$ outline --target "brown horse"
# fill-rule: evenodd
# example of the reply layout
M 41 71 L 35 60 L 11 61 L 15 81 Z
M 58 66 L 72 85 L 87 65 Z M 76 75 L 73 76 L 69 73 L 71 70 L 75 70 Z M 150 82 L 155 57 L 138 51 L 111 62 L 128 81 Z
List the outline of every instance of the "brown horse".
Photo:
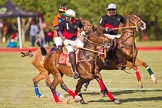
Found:
M 41 51 L 41 49 L 37 49 L 35 52 L 31 52 L 30 50 L 27 52 L 21 52 L 21 56 L 24 57 L 28 56 L 32 57 L 31 60 L 31 64 L 39 71 L 38 75 L 36 75 L 33 79 L 34 88 L 36 96 L 39 97 L 43 97 L 43 96 L 39 91 L 38 85 L 39 81 L 43 80 L 44 78 L 46 83 L 46 84 L 49 88 L 51 84 L 51 82 L 49 78 L 48 71 L 44 68 L 43 63 L 44 65 L 44 56 L 42 56 Z M 45 48 L 47 52 L 50 52 L 50 49 L 53 47 L 47 47 Z
M 38 83 L 42 80 L 45 79 L 46 84 L 49 88 L 51 84 L 51 82 L 48 75 L 49 74 L 47 70 L 44 67 L 44 57 L 41 53 L 41 49 L 40 48 L 38 49 L 34 52 L 31 52 L 30 50 L 27 52 L 21 52 L 21 57 L 23 57 L 30 56 L 31 58 L 31 64 L 39 71 L 38 75 L 36 75 L 33 79 L 34 88 L 36 96 L 39 97 L 43 97 L 43 96 L 40 92 L 38 87 Z M 80 18 L 81 21 L 84 26 L 84 31 L 87 33 L 90 29 L 91 31 L 92 26 L 90 22 L 84 19 Z M 45 47 L 46 53 L 49 53 L 51 50 L 53 48 L 53 50 L 56 49 L 55 47 Z M 79 32 L 79 37 L 82 41 L 83 39 L 80 33 Z
M 141 77 L 139 72 L 137 66 L 141 66 L 145 67 L 149 74 L 150 74 L 151 78 L 151 79 L 155 84 L 156 82 L 156 78 L 155 78 L 153 73 L 150 67 L 144 62 L 138 59 L 137 56 L 138 50 L 135 43 L 136 33 L 139 29 L 146 29 L 145 24 L 138 16 L 134 15 L 128 15 L 127 19 L 126 20 L 126 25 L 125 27 L 121 27 L 122 29 L 122 34 L 121 38 L 117 39 L 117 45 L 115 46 L 111 46 L 113 47 L 111 52 L 109 56 L 110 56 L 108 60 L 105 62 L 101 61 L 101 60 L 99 57 L 97 60 L 98 70 L 104 69 L 102 70 L 113 70 L 120 69 L 124 70 L 126 67 L 133 68 L 135 71 L 138 82 L 139 87 L 142 88 L 143 86 L 141 81 Z M 86 88 L 88 85 L 90 83 L 87 83 Z M 102 35 L 104 35 L 103 33 Z
M 104 36 L 99 36 L 101 37 L 96 36 L 92 31 L 88 33 L 88 37 L 84 40 L 85 48 L 79 50 L 81 58 L 78 63 L 77 65 L 77 69 L 80 75 L 80 79 L 79 79 L 77 84 L 75 93 L 70 90 L 65 84 L 62 78 L 63 75 L 66 75 L 72 77 L 73 75 L 73 74 L 70 67 L 67 65 L 58 63 L 59 61 L 60 54 L 63 53 L 59 50 L 56 50 L 46 55 L 44 66 L 48 72 L 49 72 L 54 75 L 54 79 L 53 81 L 50 89 L 51 89 L 54 99 L 56 103 L 60 102 L 57 96 L 56 97 L 55 88 L 56 88 L 58 84 L 60 84 L 62 89 L 63 89 L 71 95 L 75 100 L 75 101 L 79 101 L 82 103 L 86 103 L 83 99 L 82 95 L 79 93 L 81 90 L 82 85 L 87 81 L 89 81 L 93 79 L 97 79 L 102 90 L 106 91 L 107 94 L 111 101 L 116 102 L 114 103 L 119 103 L 119 101 L 114 98 L 112 94 L 108 91 L 103 82 L 100 76 L 100 74 L 95 72 L 95 66 L 97 55 L 98 54 L 94 53 L 96 49 L 96 45 L 100 45 L 107 46 L 108 42 L 107 43 L 108 38 Z M 78 94 L 80 97 L 82 98 L 78 98 Z M 90 51 L 85 51 L 85 49 L 88 50 Z M 86 41 L 89 40 L 91 41 Z

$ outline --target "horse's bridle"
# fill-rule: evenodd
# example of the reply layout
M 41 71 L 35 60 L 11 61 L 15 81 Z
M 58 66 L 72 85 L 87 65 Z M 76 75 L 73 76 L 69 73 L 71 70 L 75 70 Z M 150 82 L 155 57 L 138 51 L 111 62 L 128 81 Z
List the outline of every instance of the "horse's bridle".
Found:
M 130 23 L 134 24 L 135 26 L 135 28 L 128 28 L 126 29 L 131 29 L 132 31 L 132 32 L 128 31 L 124 31 L 127 32 L 129 36 L 127 38 L 120 42 L 118 43 L 120 44 L 124 43 L 126 41 L 131 37 L 136 36 L 135 34 L 137 32 L 138 34 L 138 29 L 141 27 L 138 25 L 139 21 L 143 24 L 144 22 L 136 16 L 134 14 L 133 18 L 134 17 L 138 18 L 138 20 L 134 22 L 130 17 L 131 16 L 128 16 Z M 125 44 L 126 46 L 131 47 L 133 46 L 131 45 L 129 45 Z M 131 36 L 130 34 L 132 34 Z M 132 30 L 132 29 L 133 29 L 134 30 Z M 136 32 L 135 31 L 136 29 Z
M 139 29 L 141 25 L 138 25 L 139 21 L 141 21 L 141 23 L 145 23 L 143 21 L 136 16 L 134 17 L 136 17 L 140 20 L 134 21 L 136 22 L 132 21 L 132 18 L 131 20 L 129 16 L 129 19 L 130 23 L 134 24 L 135 26 L 135 28 L 129 28 L 129 29 L 128 31 L 127 29 L 124 33 L 127 32 L 127 36 L 128 35 L 123 41 L 119 42 L 119 46 L 118 49 L 127 48 L 132 48 L 131 52 L 133 60 L 133 64 L 135 62 L 135 58 L 133 52 L 134 54 L 135 47 L 135 43 L 134 43 L 130 45 L 125 43 L 129 38 L 136 36 L 135 32 L 136 33 L 138 33 L 138 29 Z M 121 47 L 120 44 L 123 44 Z M 131 29 L 131 31 L 129 31 L 129 30 Z
M 133 17 L 137 18 L 138 20 L 134 22 L 135 21 L 132 21 L 133 20 L 129 17 L 131 16 L 128 16 L 129 20 L 130 21 L 131 21 L 131 23 L 135 25 L 135 26 L 137 33 L 139 28 L 142 30 L 146 29 L 146 25 L 140 18 L 135 15 Z M 138 25 L 139 22 L 143 23 L 141 24 L 143 25 Z M 143 26 L 143 27 L 140 26 L 144 25 Z
M 100 44 L 94 42 L 88 39 L 88 34 L 85 36 L 83 36 L 84 39 L 93 44 L 96 46 L 100 46 L 105 48 L 109 48 L 110 46 L 109 44 L 108 46 L 108 41 L 106 40 L 107 41 L 102 41 L 102 43 Z M 94 37 L 98 37 L 98 34 L 93 32 L 92 32 L 90 32 L 94 34 L 93 35 Z M 99 36 L 100 36 L 100 35 L 99 34 Z

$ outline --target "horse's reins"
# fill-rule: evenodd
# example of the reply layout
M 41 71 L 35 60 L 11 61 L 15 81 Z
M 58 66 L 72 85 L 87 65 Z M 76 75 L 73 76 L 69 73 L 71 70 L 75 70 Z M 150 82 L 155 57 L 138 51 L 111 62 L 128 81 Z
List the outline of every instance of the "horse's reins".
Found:
M 72 45 L 73 46 L 76 48 L 77 48 L 89 51 L 91 52 L 103 54 L 104 53 L 100 52 L 86 48 L 82 47 L 80 47 Z
M 113 30 L 123 29 L 132 28 L 138 28 L 135 26 L 125 26 L 127 27 L 122 27 L 110 29 Z
M 74 46 L 74 47 L 82 49 L 96 53 L 104 54 L 104 53 L 93 50 L 86 48 Z M 106 45 L 100 44 L 98 44 L 90 40 L 86 37 L 83 36 L 83 38 L 87 40 L 89 42 L 95 45 L 96 46 L 104 46 Z M 114 28 L 114 30 L 126 28 L 135 28 L 137 26 L 131 26 L 127 27 L 123 27 L 119 28 Z M 132 36 L 129 37 L 123 41 L 121 43 L 125 42 L 127 39 L 131 37 Z M 87 25 L 86 24 L 86 26 L 87 26 Z M 90 26 L 90 25 L 89 24 L 89 26 Z
M 122 27 L 119 29 L 125 28 L 129 28 L 127 29 L 131 28 L 135 28 L 138 33 L 138 25 L 137 24 L 139 23 L 137 22 L 142 20 L 139 20 L 133 24 L 135 24 L 135 26 L 123 27 Z M 133 50 L 132 53 L 133 58 L 132 56 L 133 60 L 133 63 L 135 63 L 135 58 L 133 53 L 135 49 L 135 45 L 133 44 L 134 45 L 130 45 L 124 44 L 130 47 L 132 47 Z M 134 35 L 135 31 L 131 32 L 126 31 L 126 32 L 131 33 L 133 34 L 129 36 L 125 39 L 125 40 L 119 43 L 119 44 L 123 43 L 129 39 L 129 38 L 134 36 L 135 34 Z M 120 48 L 125 48 L 123 47 L 122 47 Z
M 105 46 L 103 44 L 99 44 L 94 42 L 90 40 L 86 37 L 83 36 L 84 40 L 85 39 L 96 46 Z
M 130 29 L 133 28 L 131 29 L 135 28 L 138 33 L 138 21 L 142 21 L 140 20 L 139 20 L 133 24 L 135 24 L 135 26 L 120 27 L 119 29 Z M 133 37 L 134 33 L 135 32 L 130 32 L 126 31 L 129 33 L 132 33 L 133 35 L 128 37 L 123 41 L 119 43 L 119 44 L 123 43 L 129 39 L 131 37 Z M 114 30 L 117 30 L 119 28 L 114 28 Z M 132 45 L 128 45 L 126 46 L 130 46 Z M 131 20 L 130 21 L 133 23 Z
M 103 53 L 93 50 L 87 48 L 75 46 L 73 45 L 75 48 L 79 48 L 84 50 L 91 51 L 91 52 L 103 54 Z M 102 44 L 98 44 L 90 40 L 86 37 L 81 35 L 84 39 L 93 44 L 96 46 L 104 46 Z
M 123 29 L 132 28 L 136 28 L 136 31 L 138 31 L 138 27 L 136 22 L 135 21 L 135 26 L 132 26 L 122 27 L 110 29 L 113 30 Z M 104 54 L 104 53 L 93 50 L 86 48 L 74 46 L 74 47 L 82 49 L 93 52 L 98 53 Z M 90 42 L 96 46 L 105 46 L 102 44 L 98 44 L 88 39 L 88 38 L 83 36 L 83 38 Z M 85 24 L 85 26 L 93 26 L 91 25 Z M 129 37 L 125 40 L 126 41 Z
M 126 32 L 133 34 L 127 37 L 127 38 L 120 42 L 119 43 L 119 44 L 123 43 L 129 39 L 129 38 L 134 36 L 134 32 L 128 32 L 128 31 Z M 132 45 L 125 44 L 125 45 L 130 46 Z

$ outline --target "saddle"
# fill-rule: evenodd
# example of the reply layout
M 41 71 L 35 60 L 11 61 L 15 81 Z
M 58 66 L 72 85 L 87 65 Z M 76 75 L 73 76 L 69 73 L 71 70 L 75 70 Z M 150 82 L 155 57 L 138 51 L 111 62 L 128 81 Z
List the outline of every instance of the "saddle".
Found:
M 65 47 L 63 47 L 63 51 L 60 55 L 58 63 L 61 64 L 69 66 L 71 66 L 71 62 L 70 64 L 69 59 L 68 53 Z M 79 50 L 78 50 L 75 52 L 76 56 L 76 63 L 77 65 L 80 58 Z

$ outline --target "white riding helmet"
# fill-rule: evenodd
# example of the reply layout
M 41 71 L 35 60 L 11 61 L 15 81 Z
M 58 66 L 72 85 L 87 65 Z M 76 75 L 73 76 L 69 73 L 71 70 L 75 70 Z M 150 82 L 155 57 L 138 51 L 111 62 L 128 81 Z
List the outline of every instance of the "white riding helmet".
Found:
M 75 11 L 71 9 L 68 9 L 64 14 L 65 16 L 74 17 L 75 17 Z
M 117 9 L 116 6 L 116 4 L 112 3 L 110 3 L 107 8 L 108 9 Z

